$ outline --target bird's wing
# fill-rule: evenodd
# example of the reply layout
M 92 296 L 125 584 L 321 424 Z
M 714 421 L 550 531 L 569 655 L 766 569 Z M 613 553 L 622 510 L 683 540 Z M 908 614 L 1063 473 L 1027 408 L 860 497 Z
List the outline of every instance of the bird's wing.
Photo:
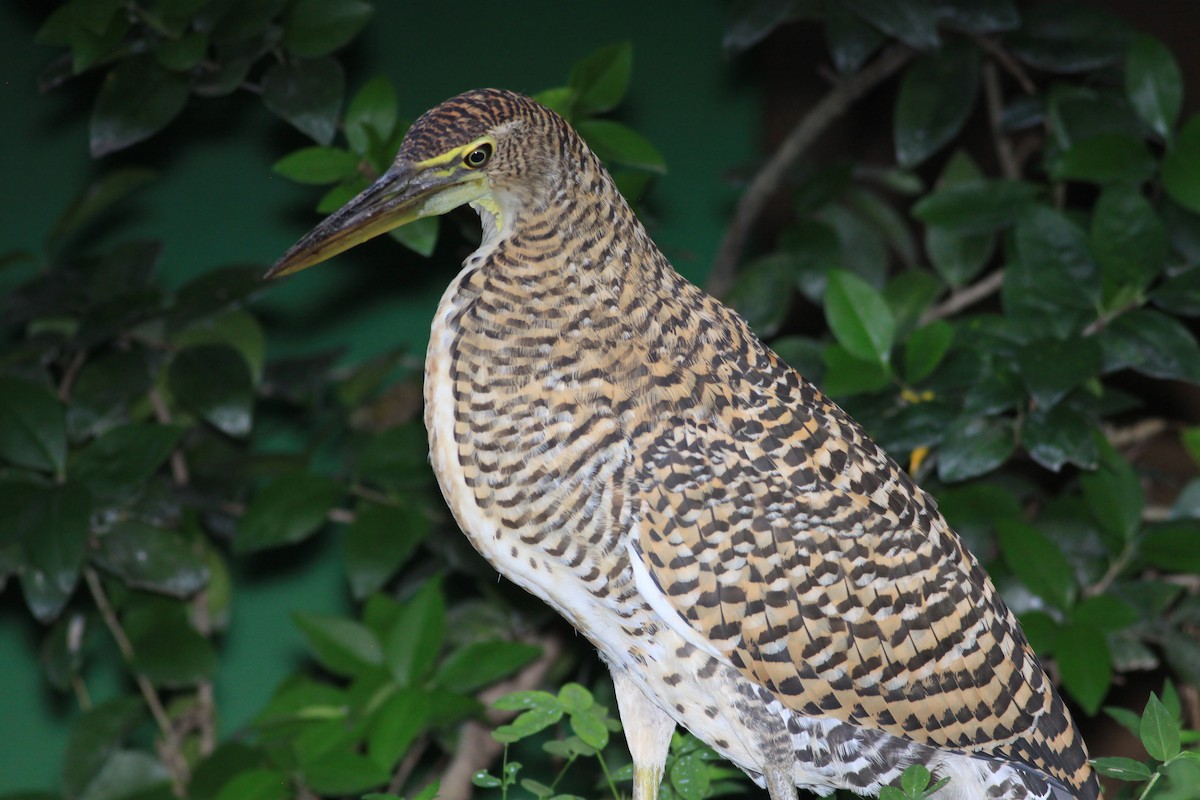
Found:
M 638 519 L 637 554 L 679 618 L 721 653 L 734 667 L 802 715 L 835 718 L 937 746 L 1011 758 L 1071 782 L 1085 759 L 1066 714 L 1011 614 L 981 568 L 940 516 L 933 502 L 847 415 L 761 345 L 746 354 L 753 362 L 708 383 L 708 400 L 664 411 L 639 445 L 640 463 L 631 488 Z

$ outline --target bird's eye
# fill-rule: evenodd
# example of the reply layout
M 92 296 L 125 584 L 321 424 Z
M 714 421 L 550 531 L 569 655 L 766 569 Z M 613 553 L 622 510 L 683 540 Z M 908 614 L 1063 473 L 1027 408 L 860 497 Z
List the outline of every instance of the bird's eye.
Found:
M 472 169 L 478 169 L 484 166 L 490 159 L 493 153 L 493 148 L 491 144 L 487 143 L 483 143 L 477 147 L 465 156 L 464 161 L 465 166 Z

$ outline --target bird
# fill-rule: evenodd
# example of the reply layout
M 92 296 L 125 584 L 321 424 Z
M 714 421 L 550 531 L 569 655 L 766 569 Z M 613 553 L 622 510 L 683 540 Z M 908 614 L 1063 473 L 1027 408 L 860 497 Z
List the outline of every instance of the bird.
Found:
M 674 271 L 597 157 L 563 117 L 526 96 L 498 88 L 461 93 L 426 112 L 410 126 L 392 165 L 373 184 L 298 240 L 266 274 L 271 278 L 297 272 L 400 225 L 469 205 L 481 218 L 482 238 L 440 300 L 432 324 L 423 378 L 431 464 L 454 519 L 473 545 L 499 573 L 553 607 L 594 645 L 611 672 L 617 704 L 634 764 L 633 800 L 656 800 L 674 728 L 682 726 L 744 771 L 775 800 L 795 800 L 799 788 L 825 795 L 838 788 L 873 797 L 915 763 L 950 781 L 935 794 L 939 800 L 1096 800 L 1100 792 L 1082 737 L 1018 624 L 988 576 L 922 489 L 845 412 L 759 340 L 742 317 Z

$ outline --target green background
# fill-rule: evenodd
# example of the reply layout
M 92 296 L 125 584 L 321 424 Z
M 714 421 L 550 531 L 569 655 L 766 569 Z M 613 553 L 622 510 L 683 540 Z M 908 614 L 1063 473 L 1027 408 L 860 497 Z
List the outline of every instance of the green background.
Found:
M 545 0 L 507 4 L 474 2 L 422 4 L 377 0 L 375 17 L 344 58 L 349 94 L 376 74 L 388 75 L 397 89 L 401 113 L 409 119 L 457 92 L 487 85 L 532 92 L 564 83 L 573 63 L 599 46 L 629 39 L 634 44 L 635 64 L 630 96 L 617 115 L 659 146 L 671 171 L 657 181 L 648 199 L 651 233 L 682 273 L 702 281 L 737 193 L 726 177 L 753 157 L 757 99 L 719 52 L 724 9 L 717 3 L 614 1 L 583 6 Z M 252 95 L 194 100 L 184 115 L 153 140 L 94 164 L 87 152 L 86 119 L 96 85 L 94 77 L 45 95 L 36 89 L 36 76 L 57 51 L 32 43 L 50 4 L 30 1 L 0 4 L 0 176 L 0 252 L 23 247 L 34 251 L 64 205 L 91 176 L 116 165 L 147 164 L 162 171 L 158 180 L 132 203 L 118 237 L 154 237 L 164 242 L 163 270 L 168 288 L 228 262 L 268 264 L 317 219 L 311 210 L 321 191 L 291 183 L 270 172 L 275 159 L 309 142 L 269 114 Z M 273 286 L 255 305 L 266 321 L 271 352 L 276 355 L 342 344 L 353 361 L 403 342 L 422 352 L 434 305 L 453 274 L 384 240 L 370 243 L 326 266 Z M 341 611 L 348 603 L 337 544 L 330 535 L 294 551 L 262 557 L 287 563 L 239 563 L 232 625 L 226 638 L 215 690 L 225 732 L 243 725 L 300 657 L 300 637 L 288 618 L 291 611 Z M 41 633 L 27 617 L 15 582 L 0 592 L 0 791 L 56 786 L 74 701 L 54 696 L 32 664 Z M 88 681 L 95 701 L 123 689 L 103 670 Z

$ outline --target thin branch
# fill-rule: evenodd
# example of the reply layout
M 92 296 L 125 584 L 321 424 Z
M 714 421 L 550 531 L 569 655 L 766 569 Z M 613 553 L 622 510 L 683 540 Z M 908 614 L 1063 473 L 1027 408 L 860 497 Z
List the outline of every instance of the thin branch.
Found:
M 1027 95 L 1037 95 L 1037 89 L 1036 85 L 1024 68 L 1013 56 L 998 43 L 991 39 L 981 36 L 972 36 L 972 40 L 998 63 L 1020 84 L 1022 89 Z
M 394 773 L 386 791 L 391 794 L 399 794 L 405 785 L 427 749 L 430 742 L 429 734 L 422 734 L 411 746 Z
M 169 462 L 171 469 L 173 481 L 177 487 L 187 486 L 190 481 L 190 474 L 182 448 L 176 445 L 171 454 Z M 172 415 L 161 393 L 156 387 L 148 391 L 148 397 L 157 421 L 161 424 L 168 425 L 172 423 Z
M 1127 426 L 1120 427 L 1114 426 L 1104 426 L 1103 431 L 1106 438 L 1113 447 L 1119 450 L 1123 450 L 1133 446 L 1141 444 L 1169 430 L 1171 426 L 1167 420 L 1160 418 L 1147 418 Z
M 998 73 L 994 63 L 990 62 L 983 65 L 982 71 L 986 103 L 991 133 L 995 148 L 998 162 L 1005 177 L 1012 180 L 1020 179 L 1020 167 L 1015 155 L 1011 141 L 1004 135 L 1002 127 L 1003 96 Z
M 788 170 L 822 133 L 859 98 L 892 75 L 913 57 L 912 51 L 901 45 L 893 45 L 862 70 L 833 87 L 798 123 L 776 151 L 753 178 L 739 201 L 736 211 L 718 250 L 706 287 L 710 293 L 720 296 L 731 286 L 735 269 L 750 232 L 772 196 L 781 185 Z
M 984 299 L 1002 288 L 1004 277 L 1004 270 L 999 270 L 988 275 L 976 283 L 955 291 L 939 304 L 930 308 L 922 316 L 919 324 L 924 325 L 934 321 L 950 317 Z

